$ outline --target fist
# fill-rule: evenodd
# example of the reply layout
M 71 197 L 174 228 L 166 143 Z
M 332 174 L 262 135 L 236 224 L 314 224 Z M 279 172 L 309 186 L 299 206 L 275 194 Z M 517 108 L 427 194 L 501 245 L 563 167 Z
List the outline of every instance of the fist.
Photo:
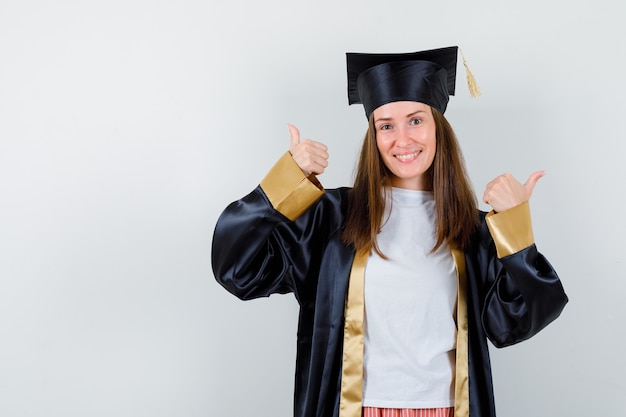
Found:
M 505 211 L 529 200 L 532 194 L 534 188 L 538 180 L 545 175 L 545 171 L 537 171 L 531 174 L 526 183 L 522 184 L 515 179 L 511 174 L 504 174 L 499 176 L 487 184 L 483 197 L 483 201 L 492 207 L 495 212 L 500 212 Z
M 300 140 L 300 132 L 295 126 L 288 124 L 290 135 L 290 146 L 289 151 L 296 163 L 307 177 L 313 174 L 319 175 L 323 173 L 328 164 L 328 157 L 327 146 L 319 142 L 308 139 Z

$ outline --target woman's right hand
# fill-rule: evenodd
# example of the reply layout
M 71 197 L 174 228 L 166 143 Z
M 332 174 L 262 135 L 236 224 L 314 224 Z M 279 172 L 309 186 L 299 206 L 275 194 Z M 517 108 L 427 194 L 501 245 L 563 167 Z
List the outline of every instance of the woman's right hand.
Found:
M 313 174 L 318 175 L 323 173 L 328 164 L 328 157 L 327 146 L 319 142 L 308 139 L 300 140 L 300 132 L 295 126 L 288 124 L 290 135 L 290 146 L 289 151 L 296 163 L 307 177 Z

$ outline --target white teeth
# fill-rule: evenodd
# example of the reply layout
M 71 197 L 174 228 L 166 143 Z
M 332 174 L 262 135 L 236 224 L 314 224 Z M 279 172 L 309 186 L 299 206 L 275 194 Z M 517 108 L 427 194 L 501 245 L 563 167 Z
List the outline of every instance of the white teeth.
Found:
M 396 155 L 396 158 L 402 161 L 406 161 L 416 157 L 418 154 L 418 152 L 414 152 L 416 153 L 401 155 Z

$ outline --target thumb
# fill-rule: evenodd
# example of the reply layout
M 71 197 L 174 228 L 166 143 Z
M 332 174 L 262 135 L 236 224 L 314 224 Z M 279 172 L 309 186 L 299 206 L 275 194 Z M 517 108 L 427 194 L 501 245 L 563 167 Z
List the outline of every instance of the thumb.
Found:
M 528 179 L 524 185 L 527 191 L 529 196 L 532 194 L 534 188 L 539 179 L 545 175 L 545 171 L 544 170 L 540 170 L 535 172 L 530 175 Z
M 290 148 L 292 148 L 300 143 L 300 134 L 299 130 L 293 125 L 289 124 L 287 124 L 290 134 Z

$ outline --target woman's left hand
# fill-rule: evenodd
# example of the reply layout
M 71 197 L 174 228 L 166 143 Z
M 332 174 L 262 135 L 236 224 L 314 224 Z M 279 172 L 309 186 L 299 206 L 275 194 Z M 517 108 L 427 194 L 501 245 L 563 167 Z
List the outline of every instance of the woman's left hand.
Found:
M 492 207 L 495 212 L 500 212 L 505 211 L 529 200 L 537 181 L 546 174 L 544 170 L 532 173 L 525 184 L 521 184 L 510 174 L 504 174 L 499 176 L 490 182 L 487 186 L 483 196 L 483 201 Z

